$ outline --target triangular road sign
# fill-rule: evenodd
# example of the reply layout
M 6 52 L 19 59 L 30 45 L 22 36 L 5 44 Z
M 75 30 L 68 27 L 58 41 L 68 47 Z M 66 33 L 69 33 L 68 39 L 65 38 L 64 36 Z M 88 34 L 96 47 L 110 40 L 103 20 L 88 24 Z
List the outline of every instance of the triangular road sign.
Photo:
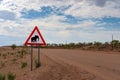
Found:
M 37 26 L 36 25 L 32 32 L 29 36 L 25 43 L 25 45 L 46 45 L 46 43 L 39 30 Z

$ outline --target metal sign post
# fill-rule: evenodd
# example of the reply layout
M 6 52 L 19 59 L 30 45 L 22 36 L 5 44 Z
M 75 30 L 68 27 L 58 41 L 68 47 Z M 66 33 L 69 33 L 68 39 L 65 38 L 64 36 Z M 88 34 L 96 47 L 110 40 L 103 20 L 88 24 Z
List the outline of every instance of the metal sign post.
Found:
M 38 66 L 39 68 L 41 64 L 40 61 L 40 46 L 38 46 Z
M 42 36 L 42 35 L 39 30 L 37 26 L 35 26 L 35 27 L 25 42 L 24 45 L 31 45 L 31 70 L 32 72 L 33 62 L 33 47 L 34 45 L 38 45 L 38 62 L 37 66 L 38 68 L 41 64 L 40 63 L 40 46 L 42 45 L 46 45 L 46 43 L 43 37 Z
M 30 50 L 31 54 L 31 70 L 32 72 L 33 64 L 33 46 L 31 46 L 31 52 Z M 40 67 L 41 63 L 40 62 L 40 46 L 38 46 L 38 62 L 37 67 Z
M 31 70 L 32 72 L 33 62 L 33 46 L 31 46 Z

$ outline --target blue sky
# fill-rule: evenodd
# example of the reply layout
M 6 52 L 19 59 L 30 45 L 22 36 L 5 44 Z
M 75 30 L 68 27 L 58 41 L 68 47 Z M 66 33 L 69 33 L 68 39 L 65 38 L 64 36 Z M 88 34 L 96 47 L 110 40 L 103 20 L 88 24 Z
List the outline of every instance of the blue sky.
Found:
M 114 39 L 120 40 L 120 0 L 22 0 L 24 1 L 18 0 L 0 0 L 0 46 L 4 46 L 14 44 L 20 45 L 24 44 L 25 41 L 35 26 L 38 26 L 47 44 L 48 43 L 60 43 L 73 42 L 77 43 L 78 42 L 91 42 L 95 41 L 106 42 L 106 41 L 110 42 L 111 40 L 112 35 L 114 35 Z

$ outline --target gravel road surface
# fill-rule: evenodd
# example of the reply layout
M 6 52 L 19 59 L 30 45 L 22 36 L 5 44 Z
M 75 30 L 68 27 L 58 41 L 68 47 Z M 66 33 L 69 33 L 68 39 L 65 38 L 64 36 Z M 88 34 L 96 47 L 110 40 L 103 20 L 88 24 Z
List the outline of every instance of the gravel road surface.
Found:
M 75 50 L 59 49 L 41 49 L 41 53 L 45 55 L 58 63 L 62 65 L 62 63 L 65 63 L 75 67 L 78 69 L 81 69 L 87 71 L 93 75 L 94 75 L 94 80 L 120 80 L 120 57 L 119 52 L 111 52 L 95 51 L 87 51 Z M 91 80 L 93 79 L 88 79 Z

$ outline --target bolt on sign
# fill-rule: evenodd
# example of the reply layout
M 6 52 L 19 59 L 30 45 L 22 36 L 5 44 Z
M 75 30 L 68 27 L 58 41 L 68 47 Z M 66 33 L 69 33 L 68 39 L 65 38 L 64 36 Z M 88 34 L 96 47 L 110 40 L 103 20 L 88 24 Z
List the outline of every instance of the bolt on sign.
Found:
M 27 39 L 24 44 L 27 45 L 31 45 L 31 70 L 32 72 L 33 62 L 33 47 L 34 45 L 38 46 L 38 62 L 37 66 L 39 67 L 41 65 L 40 62 L 40 46 L 42 45 L 46 45 L 46 43 L 43 37 L 42 38 L 42 33 L 41 35 L 40 31 L 36 25 L 35 27 Z

